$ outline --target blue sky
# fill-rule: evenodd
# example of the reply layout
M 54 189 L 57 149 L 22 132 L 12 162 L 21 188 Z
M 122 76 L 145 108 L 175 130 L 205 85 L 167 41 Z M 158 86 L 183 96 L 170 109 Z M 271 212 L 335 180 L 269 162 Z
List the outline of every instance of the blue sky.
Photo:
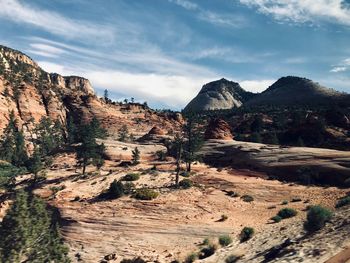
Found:
M 350 93 L 350 0 L 172 0 L 49 0 L 0 0 L 0 43 L 25 52 L 40 64 L 44 70 L 65 75 L 78 75 L 88 78 L 100 96 L 104 89 L 108 89 L 111 97 L 118 99 L 134 97 L 138 101 L 147 101 L 152 107 L 181 109 L 197 94 L 204 83 L 224 77 L 240 83 L 243 88 L 256 92 L 264 90 L 280 77 L 288 75 L 307 77 L 323 85 Z

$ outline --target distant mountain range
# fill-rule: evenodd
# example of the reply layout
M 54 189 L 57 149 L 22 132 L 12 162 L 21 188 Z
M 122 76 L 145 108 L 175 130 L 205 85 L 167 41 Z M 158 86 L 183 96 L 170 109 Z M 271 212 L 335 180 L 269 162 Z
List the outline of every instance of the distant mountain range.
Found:
M 185 107 L 184 111 L 194 111 L 221 110 L 237 108 L 243 106 L 248 106 L 250 107 L 268 105 L 269 106 L 316 106 L 336 104 L 342 106 L 346 106 L 350 105 L 350 94 L 345 93 L 321 86 L 321 85 L 308 79 L 294 76 L 287 76 L 279 79 L 267 89 L 261 93 L 254 93 L 248 92 L 241 88 L 238 83 L 222 79 L 205 84 L 197 96 Z

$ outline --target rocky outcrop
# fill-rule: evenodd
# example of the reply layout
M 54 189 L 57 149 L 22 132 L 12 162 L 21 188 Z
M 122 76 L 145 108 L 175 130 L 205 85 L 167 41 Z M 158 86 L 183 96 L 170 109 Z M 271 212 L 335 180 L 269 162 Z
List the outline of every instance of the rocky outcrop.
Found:
M 166 132 L 162 129 L 160 127 L 154 126 L 148 133 L 138 139 L 138 141 L 147 143 L 148 142 L 155 143 L 163 141 L 166 136 Z
M 272 105 L 277 106 L 295 106 L 297 105 L 301 106 L 306 105 L 311 106 L 339 104 L 349 105 L 350 95 L 343 93 L 324 87 L 317 83 L 305 78 L 291 76 L 286 77 L 282 77 L 267 89 L 250 100 L 245 104 L 249 106 Z
M 186 106 L 184 110 L 188 112 L 191 111 L 195 112 L 213 110 L 231 109 L 240 107 L 243 103 L 254 96 L 254 94 L 246 91 L 241 88 L 239 84 L 235 82 L 229 81 L 223 78 L 219 80 L 211 82 L 203 86 L 201 90 L 197 96 Z
M 221 119 L 212 119 L 209 123 L 207 128 L 205 132 L 205 140 L 215 139 L 222 140 L 232 140 L 233 138 L 230 125 L 228 123 Z
M 77 122 L 86 121 L 96 117 L 101 123 L 111 134 L 116 133 L 121 126 L 127 125 L 134 135 L 142 134 L 156 125 L 161 128 L 169 130 L 179 126 L 179 122 L 181 122 L 181 116 L 174 114 L 158 113 L 148 108 L 147 106 L 136 103 L 123 104 L 119 103 L 106 102 L 96 96 L 89 80 L 76 76 L 64 76 L 54 73 L 49 74 L 40 68 L 31 58 L 20 52 L 0 45 L 0 135 L 8 122 L 10 112 L 13 111 L 17 120 L 19 128 L 23 129 L 25 135 L 29 136 L 35 125 L 42 117 L 48 117 L 54 120 L 59 120 L 64 125 L 68 115 L 73 117 Z
M 298 181 L 303 180 L 306 178 L 312 180 L 309 182 L 331 185 L 337 185 L 344 186 L 344 182 L 350 178 L 350 152 L 317 148 L 297 147 L 284 147 L 254 143 L 235 141 L 211 140 L 206 142 L 201 151 L 204 162 L 218 167 L 229 167 L 249 169 L 264 172 L 281 180 Z

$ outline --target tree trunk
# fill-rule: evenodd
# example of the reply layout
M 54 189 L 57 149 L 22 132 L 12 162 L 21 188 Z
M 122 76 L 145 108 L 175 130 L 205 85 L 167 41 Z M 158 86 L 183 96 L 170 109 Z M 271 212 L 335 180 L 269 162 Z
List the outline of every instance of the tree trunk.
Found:
M 82 170 L 83 175 L 85 175 L 86 169 L 86 163 L 84 160 L 83 165 L 83 172 Z

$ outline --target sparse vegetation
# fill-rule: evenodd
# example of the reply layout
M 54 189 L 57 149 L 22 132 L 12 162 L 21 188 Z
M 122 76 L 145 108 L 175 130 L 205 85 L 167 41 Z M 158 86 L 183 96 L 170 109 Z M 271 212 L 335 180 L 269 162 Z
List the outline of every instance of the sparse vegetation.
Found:
M 120 262 L 123 263 L 148 263 L 140 257 L 135 257 L 137 258 L 129 259 L 124 259 Z
M 218 240 L 220 245 L 224 247 L 225 246 L 227 246 L 232 243 L 232 238 L 228 235 L 221 235 Z
M 221 222 L 223 222 L 227 220 L 228 218 L 228 216 L 224 214 L 222 214 L 220 219 L 218 220 Z
M 295 209 L 289 208 L 284 208 L 280 210 L 277 215 L 283 219 L 285 219 L 293 217 L 297 215 L 297 211 Z
M 253 202 L 254 200 L 254 198 L 250 195 L 244 195 L 240 198 L 245 202 Z
M 192 187 L 193 186 L 193 182 L 189 179 L 186 178 L 184 179 L 179 182 L 179 186 L 184 189 L 188 189 Z
M 241 242 L 245 242 L 252 238 L 254 234 L 255 233 L 254 228 L 250 227 L 244 227 L 241 232 L 240 235 L 240 240 Z
M 142 188 L 140 189 L 136 189 L 134 195 L 133 193 L 133 197 L 136 199 L 143 200 L 150 200 L 154 199 L 158 197 L 159 193 L 151 189 L 146 188 Z
M 139 147 L 135 147 L 135 148 L 132 152 L 132 161 L 133 165 L 136 165 L 140 163 L 140 152 L 138 148 Z
M 287 200 L 283 200 L 281 204 L 283 205 L 287 205 L 289 202 Z
M 124 193 L 124 184 L 123 186 L 122 182 L 114 180 L 110 185 L 109 189 L 108 190 L 105 194 L 106 197 L 112 199 L 120 198 Z
M 128 173 L 130 174 L 126 174 L 122 179 L 124 181 L 136 181 L 140 179 L 140 174 L 138 173 Z
M 325 224 L 330 220 L 332 216 L 332 212 L 328 209 L 318 205 L 316 206 L 312 206 L 308 211 L 307 216 L 307 220 L 304 225 L 305 229 L 310 232 L 313 232 L 319 230 L 324 227 Z
M 270 219 L 272 220 L 276 223 L 280 222 L 282 219 L 283 218 L 278 215 L 274 216 Z
M 199 260 L 200 259 L 204 259 L 208 257 L 209 257 L 214 254 L 217 249 L 217 246 L 214 244 L 209 244 L 208 246 L 201 249 L 198 255 Z
M 190 254 L 185 258 L 184 263 L 193 263 L 197 258 L 198 257 L 196 253 L 192 253 Z
M 338 200 L 335 206 L 337 208 L 344 207 L 342 206 L 350 205 L 350 196 L 345 196 L 347 197 L 344 197 Z

